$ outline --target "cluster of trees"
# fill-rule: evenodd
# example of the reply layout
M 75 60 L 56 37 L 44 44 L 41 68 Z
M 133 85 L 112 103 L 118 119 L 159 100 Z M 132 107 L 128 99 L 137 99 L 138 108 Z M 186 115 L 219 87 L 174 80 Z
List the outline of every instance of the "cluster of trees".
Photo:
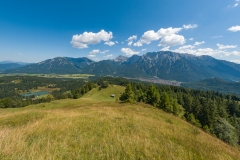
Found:
M 204 91 L 191 89 L 187 89 L 182 87 L 159 85 L 155 85 L 141 82 L 131 81 L 121 78 L 105 77 L 103 78 L 93 79 L 89 82 L 85 82 L 84 80 L 62 79 L 52 79 L 36 77 L 2 77 L 0 80 L 0 108 L 10 108 L 23 107 L 32 104 L 47 102 L 58 99 L 73 98 L 79 98 L 96 86 L 100 86 L 100 88 L 104 88 L 111 84 L 126 86 L 125 92 L 121 95 L 120 100 L 126 102 L 132 103 L 139 102 L 147 103 L 168 112 L 180 117 L 216 136 L 226 142 L 233 144 L 240 143 L 240 97 L 234 95 L 224 94 L 212 91 Z M 53 91 L 52 94 L 44 98 L 34 100 L 30 97 L 24 98 L 19 94 L 19 90 L 24 88 L 28 90 L 39 87 L 40 86 L 45 86 L 58 88 L 58 90 Z M 17 80 L 17 82 L 12 82 Z
M 92 89 L 92 83 L 91 85 L 86 82 L 82 79 L 68 79 L 50 78 L 46 78 L 30 76 L 7 76 L 5 77 L 1 77 L 0 80 L 0 108 L 12 108 L 23 107 L 31 104 L 35 104 L 47 102 L 58 99 L 75 98 L 79 98 L 79 97 L 87 92 Z M 35 98 L 34 95 L 27 97 L 23 97 L 21 94 L 25 92 L 29 92 L 32 89 L 36 89 L 39 87 L 57 88 L 51 94 L 46 97 L 39 98 Z
M 132 82 L 128 84 L 127 83 L 125 92 L 121 95 L 120 100 L 126 102 L 134 103 L 135 102 L 141 102 L 146 103 L 178 116 L 203 129 L 207 132 L 212 134 L 217 137 L 226 142 L 233 145 L 235 144 L 239 144 L 240 140 L 240 110 L 239 97 L 235 96 L 227 95 L 216 92 L 210 91 L 202 91 L 198 90 L 186 89 L 181 87 L 169 86 L 156 86 L 152 84 L 147 85 L 140 83 L 136 83 Z

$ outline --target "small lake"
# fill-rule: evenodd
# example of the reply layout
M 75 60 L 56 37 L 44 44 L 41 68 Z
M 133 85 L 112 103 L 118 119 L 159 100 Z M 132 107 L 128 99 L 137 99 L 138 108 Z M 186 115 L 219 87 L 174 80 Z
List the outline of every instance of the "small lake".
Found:
M 39 91 L 37 92 L 30 92 L 23 94 L 22 95 L 22 96 L 27 97 L 31 96 L 32 95 L 39 96 L 43 95 L 50 94 L 50 92 L 44 91 Z

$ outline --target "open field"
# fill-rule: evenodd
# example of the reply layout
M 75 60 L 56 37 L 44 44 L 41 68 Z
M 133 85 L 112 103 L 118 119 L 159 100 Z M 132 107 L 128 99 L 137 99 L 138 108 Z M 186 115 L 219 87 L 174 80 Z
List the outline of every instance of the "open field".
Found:
M 86 79 L 91 76 L 95 76 L 94 75 L 86 74 L 34 74 L 18 73 L 15 73 L 11 74 L 0 74 L 0 77 L 9 76 L 34 76 L 38 77 L 51 78 L 63 78 L 78 79 Z
M 0 109 L 0 159 L 16 159 L 20 160 L 33 159 L 84 159 L 157 159 L 170 160 L 174 159 L 181 160 L 195 159 L 228 160 L 233 159 L 237 160 L 240 156 L 240 151 L 236 148 L 229 145 L 176 117 L 160 110 L 145 104 L 127 104 L 115 102 L 116 100 L 109 97 L 113 92 L 117 95 L 125 89 L 118 86 L 110 86 L 109 88 L 100 90 L 94 89 L 82 98 L 74 100 L 70 99 L 55 101 L 29 106 L 24 108 L 4 109 Z

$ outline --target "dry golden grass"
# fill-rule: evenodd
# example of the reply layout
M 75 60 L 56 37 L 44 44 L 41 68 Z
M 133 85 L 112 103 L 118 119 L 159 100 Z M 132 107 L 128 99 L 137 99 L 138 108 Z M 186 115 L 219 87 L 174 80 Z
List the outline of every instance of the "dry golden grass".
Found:
M 52 103 L 40 104 L 18 109 L 5 109 L 0 110 L 0 159 L 16 159 L 20 160 L 33 159 L 38 159 L 42 160 L 51 159 L 132 159 L 157 159 L 170 160 L 174 159 L 181 160 L 195 159 L 210 160 L 224 160 L 239 159 L 240 155 L 240 151 L 233 147 L 208 134 L 180 119 L 150 106 L 143 104 L 133 105 L 107 101 L 98 102 L 100 101 L 90 97 L 85 99 L 52 101 Z

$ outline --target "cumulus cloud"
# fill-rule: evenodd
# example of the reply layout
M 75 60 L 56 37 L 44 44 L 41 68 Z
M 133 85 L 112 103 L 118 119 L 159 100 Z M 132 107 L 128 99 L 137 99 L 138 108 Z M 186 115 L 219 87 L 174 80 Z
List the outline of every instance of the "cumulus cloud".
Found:
M 179 53 L 185 53 L 192 54 L 198 56 L 204 55 L 217 56 L 223 57 L 230 56 L 240 56 L 240 52 L 236 51 L 229 51 L 217 49 L 207 48 L 196 48 L 196 46 L 192 45 L 184 45 L 186 46 L 182 46 L 174 50 L 171 51 Z
M 233 8 L 238 6 L 238 3 L 235 3 L 233 6 Z
M 214 36 L 210 38 L 216 39 L 217 38 L 222 38 L 222 36 Z
M 183 25 L 183 28 L 187 30 L 190 29 L 192 29 L 198 27 L 198 25 L 196 24 L 189 24 L 187 25 Z
M 104 58 L 110 58 L 114 56 L 111 54 L 104 56 Z
M 112 32 L 107 32 L 103 30 L 101 30 L 101 31 L 97 33 L 89 32 L 85 32 L 81 34 L 77 35 L 79 34 L 73 35 L 72 40 L 70 43 L 71 43 L 73 47 L 81 49 L 84 48 L 88 48 L 88 45 L 91 44 L 97 44 L 103 42 L 101 41 L 109 42 L 113 37 L 113 36 Z
M 100 52 L 99 50 L 93 50 L 88 54 L 93 55 L 94 55 Z
M 183 45 L 185 42 L 185 38 L 181 35 L 171 34 L 173 35 L 166 36 L 162 38 L 158 46 L 170 46 Z
M 105 53 L 109 52 L 109 50 L 105 50 L 99 53 L 103 54 L 107 54 Z
M 140 51 L 146 51 L 148 49 L 145 48 Z
M 195 42 L 194 45 L 197 46 L 205 43 L 205 41 L 201 41 L 203 42 Z
M 179 32 L 183 29 L 181 28 L 174 28 L 171 27 L 167 28 L 162 28 L 160 29 L 156 32 L 153 30 L 146 31 L 142 36 L 137 42 L 132 45 L 137 46 L 143 46 L 143 44 L 149 44 L 153 41 L 160 40 L 161 38 L 160 44 L 158 45 L 163 46 L 168 46 L 184 44 L 185 43 L 185 39 L 182 35 L 178 35 L 178 31 Z
M 135 54 L 139 54 L 140 53 L 129 48 L 122 48 L 121 51 L 122 52 L 128 56 L 131 56 Z
M 228 5 L 229 8 L 233 8 L 237 7 L 240 1 L 240 0 L 235 0 L 235 4 L 233 5 Z
M 101 53 L 101 54 L 105 54 L 110 51 L 108 50 L 101 51 L 97 49 L 98 50 L 93 50 L 89 53 L 88 57 L 96 57 L 96 54 Z
M 115 45 L 115 42 L 109 41 L 104 43 L 104 44 L 111 46 Z
M 238 26 L 233 26 L 228 29 L 229 31 L 234 32 L 240 31 L 240 26 L 236 25 Z
M 227 45 L 217 44 L 219 50 L 230 49 L 236 48 L 238 46 L 236 45 Z
M 92 58 L 97 56 L 95 55 L 90 55 L 90 54 L 87 56 Z
M 240 64 L 240 60 L 230 60 L 230 61 L 235 63 Z
M 193 41 L 195 39 L 193 38 L 189 38 L 190 41 Z
M 137 39 L 137 35 L 134 35 L 130 37 L 125 41 L 128 41 L 128 45 L 131 46 L 133 42 L 133 41 Z
M 169 51 L 170 47 L 171 46 L 167 46 L 163 48 L 159 51 Z

